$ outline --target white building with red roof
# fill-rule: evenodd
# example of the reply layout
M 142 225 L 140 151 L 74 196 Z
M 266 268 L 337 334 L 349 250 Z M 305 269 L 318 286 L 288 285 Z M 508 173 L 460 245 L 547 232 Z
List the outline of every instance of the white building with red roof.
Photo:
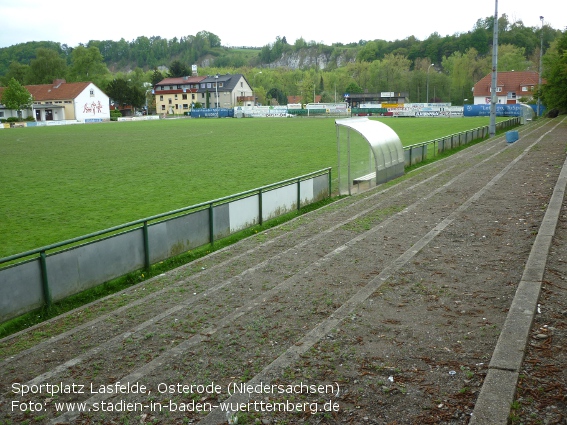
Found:
M 62 121 L 93 122 L 106 121 L 110 120 L 109 98 L 104 92 L 91 82 L 83 82 L 67 83 L 64 79 L 56 80 L 52 84 L 34 85 L 25 86 L 33 98 L 33 104 L 31 110 L 23 111 L 22 118 L 32 117 L 38 122 Z M 0 103 L 0 118 L 18 117 L 17 111 L 8 109 Z M 0 100 L 3 91 L 5 87 L 0 87 Z
M 520 103 L 520 98 L 532 99 L 537 90 L 539 76 L 538 72 L 532 71 L 510 71 L 506 72 L 497 72 L 497 103 L 502 104 L 513 104 Z M 490 104 L 491 100 L 491 88 L 492 74 L 490 73 L 474 85 L 473 92 L 474 100 L 474 104 Z M 541 82 L 545 85 L 545 79 Z

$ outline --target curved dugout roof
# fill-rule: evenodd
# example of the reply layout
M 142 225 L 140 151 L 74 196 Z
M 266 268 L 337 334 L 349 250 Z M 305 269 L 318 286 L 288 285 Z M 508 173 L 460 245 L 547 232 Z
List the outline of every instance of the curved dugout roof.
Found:
M 383 183 L 404 174 L 404 168 L 405 158 L 402 143 L 395 131 L 385 124 L 374 120 L 370 120 L 366 117 L 358 117 L 356 118 L 339 119 L 335 121 L 337 126 L 342 126 L 355 131 L 361 135 L 369 144 L 374 157 L 376 168 L 376 183 Z

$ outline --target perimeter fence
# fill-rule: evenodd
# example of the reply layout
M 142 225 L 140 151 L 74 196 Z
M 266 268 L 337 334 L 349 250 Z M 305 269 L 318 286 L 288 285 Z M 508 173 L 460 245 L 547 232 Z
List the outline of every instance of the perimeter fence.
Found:
M 407 146 L 404 147 L 405 161 L 405 168 L 419 163 L 443 153 L 467 144 L 473 141 L 485 138 L 489 136 L 489 126 L 484 126 L 424 142 Z M 517 126 L 521 124 L 521 117 L 514 117 L 507 120 L 496 123 L 496 130 L 500 131 Z
M 331 168 L 326 168 L 318 171 L 255 189 L 142 219 L 79 237 L 0 259 L 0 284 L 0 323 L 12 318 L 132 272 L 146 268 L 163 260 L 214 242 L 238 232 L 331 196 Z

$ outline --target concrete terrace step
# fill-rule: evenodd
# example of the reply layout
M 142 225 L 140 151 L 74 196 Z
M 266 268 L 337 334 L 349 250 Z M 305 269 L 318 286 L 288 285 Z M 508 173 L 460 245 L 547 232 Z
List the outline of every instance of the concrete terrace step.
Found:
M 0 386 L 0 420 L 17 423 L 27 419 L 40 423 L 144 422 L 220 424 L 234 419 L 220 403 L 243 403 L 253 410 L 241 414 L 240 420 L 321 422 L 386 423 L 396 420 L 403 424 L 435 419 L 435 423 L 462 423 L 471 415 L 480 424 L 482 394 L 488 394 L 495 375 L 509 368 L 495 363 L 507 328 L 507 316 L 537 237 L 533 233 L 550 219 L 540 205 L 549 203 L 565 157 L 563 121 L 541 120 L 521 128 L 519 141 L 509 146 L 502 137 L 480 143 L 443 160 L 415 170 L 402 179 L 344 199 L 151 280 L 1 341 Z M 85 392 L 46 394 L 13 392 L 14 388 L 42 388 L 57 383 L 84 385 Z M 296 412 L 259 410 L 258 406 L 276 401 L 294 404 Z M 57 413 L 54 402 L 83 402 L 92 410 L 82 413 L 67 406 Z M 104 404 L 120 407 L 132 402 L 133 411 L 99 411 Z M 508 387 L 499 400 L 502 415 L 514 388 Z M 263 392 L 264 385 L 281 385 L 291 393 Z M 248 384 L 244 393 L 229 393 L 230 383 Z M 38 401 L 43 408 L 38 412 L 19 408 Z M 179 410 L 179 406 L 188 407 L 200 402 L 201 412 Z M 301 402 L 304 409 L 316 405 L 322 412 L 296 411 Z M 294 392 L 301 383 L 316 385 L 312 393 L 309 388 Z M 462 392 L 462 375 L 474 390 Z

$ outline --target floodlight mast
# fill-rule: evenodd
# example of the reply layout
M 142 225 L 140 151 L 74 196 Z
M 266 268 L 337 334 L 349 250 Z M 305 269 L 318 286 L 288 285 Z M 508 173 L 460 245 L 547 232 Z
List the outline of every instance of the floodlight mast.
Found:
M 492 68 L 491 93 L 491 101 L 490 116 L 489 133 L 490 137 L 495 136 L 496 132 L 496 115 L 497 93 L 497 66 L 498 44 L 498 0 L 495 0 L 495 8 L 493 36 Z
M 544 17 L 540 15 L 541 24 L 541 28 L 540 43 L 541 41 L 540 50 L 539 64 L 538 81 L 538 88 L 537 111 L 537 117 L 540 117 L 541 113 L 541 100 L 540 96 L 542 83 L 542 75 L 543 67 L 542 63 L 543 47 L 543 41 L 544 21 Z

